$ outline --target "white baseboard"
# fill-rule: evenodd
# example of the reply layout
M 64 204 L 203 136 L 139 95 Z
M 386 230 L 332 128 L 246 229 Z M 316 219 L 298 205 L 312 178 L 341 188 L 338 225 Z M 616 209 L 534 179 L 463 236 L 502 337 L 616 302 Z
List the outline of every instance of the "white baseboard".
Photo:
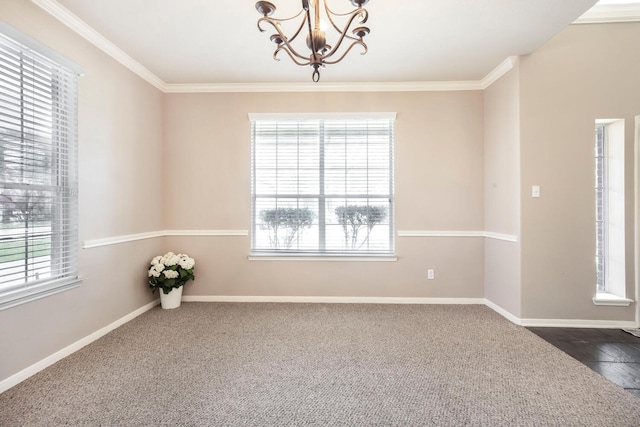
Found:
M 267 302 L 290 303 L 335 303 L 358 304 L 468 304 L 485 304 L 484 298 L 424 298 L 402 297 L 339 297 L 317 296 L 229 296 L 221 295 L 219 296 L 183 296 L 181 301 L 188 302 Z
M 588 328 L 638 328 L 638 323 L 634 321 L 580 320 L 572 319 L 521 319 L 491 301 L 484 298 L 424 298 L 402 297 L 358 297 L 284 296 L 221 296 L 183 296 L 182 301 L 187 302 L 271 302 L 294 303 L 337 303 L 360 304 L 448 304 L 485 305 L 515 324 L 527 327 L 565 327 Z M 159 300 L 155 300 L 93 333 L 13 375 L 0 382 L 0 393 L 5 391 L 105 335 L 113 330 L 135 318 L 159 304 Z
M 159 299 L 149 303 L 142 307 L 106 326 L 47 357 L 36 363 L 1 381 L 0 382 L 0 393 L 5 391 L 68 356 L 89 344 L 147 311 L 159 304 Z
M 527 327 L 561 327 L 566 328 L 570 327 L 579 328 L 621 329 L 638 328 L 638 323 L 634 321 L 620 321 L 598 320 L 564 319 L 522 319 L 516 316 L 489 300 L 485 298 L 485 304 L 492 309 L 515 324 Z
M 575 328 L 589 328 L 612 329 L 634 329 L 638 327 L 637 321 L 619 321 L 597 320 L 567 319 L 521 319 L 521 325 L 527 327 L 552 327 Z
M 487 299 L 485 299 L 485 305 L 504 317 L 513 323 L 519 325 L 521 325 L 521 319 L 504 309 L 498 305 Z

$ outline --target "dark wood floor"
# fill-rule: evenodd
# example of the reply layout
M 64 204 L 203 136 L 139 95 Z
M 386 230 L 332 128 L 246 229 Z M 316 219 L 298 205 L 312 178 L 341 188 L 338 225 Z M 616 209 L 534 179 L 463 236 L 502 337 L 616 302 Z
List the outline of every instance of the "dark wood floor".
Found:
M 548 328 L 534 327 L 529 330 L 615 383 L 637 396 L 640 397 L 640 338 L 634 336 L 619 329 L 591 329 L 569 328 Z

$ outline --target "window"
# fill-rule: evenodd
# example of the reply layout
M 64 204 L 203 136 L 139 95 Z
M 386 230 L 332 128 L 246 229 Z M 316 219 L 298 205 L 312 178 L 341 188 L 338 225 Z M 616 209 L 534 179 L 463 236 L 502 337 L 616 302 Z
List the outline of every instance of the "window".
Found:
M 393 206 L 393 139 L 395 114 L 389 113 L 300 116 L 250 115 L 252 127 L 252 254 L 267 254 L 387 255 L 394 254 Z
M 596 168 L 596 262 L 597 292 L 601 293 L 606 291 L 605 275 L 606 267 L 606 234 L 605 229 L 607 224 L 606 219 L 607 206 L 606 205 L 606 190 L 605 137 L 605 129 L 604 125 L 596 125 L 596 132 L 595 162 Z
M 626 277 L 625 270 L 625 232 L 624 137 L 624 120 L 597 120 L 595 130 L 595 196 L 596 204 L 595 208 L 596 224 L 596 292 L 599 299 L 606 299 L 607 295 L 620 298 L 625 298 Z
M 54 293 L 78 284 L 76 263 L 77 253 L 77 182 L 76 171 L 77 71 L 59 63 L 42 53 L 49 50 L 2 23 L 0 27 L 0 287 L 0 309 Z

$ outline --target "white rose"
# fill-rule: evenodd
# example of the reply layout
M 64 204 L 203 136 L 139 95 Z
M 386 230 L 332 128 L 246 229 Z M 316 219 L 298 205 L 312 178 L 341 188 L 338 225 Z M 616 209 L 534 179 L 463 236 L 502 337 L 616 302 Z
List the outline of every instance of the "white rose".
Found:
M 158 273 L 162 272 L 165 268 L 165 266 L 161 263 L 159 263 L 155 265 L 150 268 L 153 269 Z
M 151 261 L 151 265 L 157 265 L 160 261 L 162 258 L 162 256 L 158 256 L 154 257 Z

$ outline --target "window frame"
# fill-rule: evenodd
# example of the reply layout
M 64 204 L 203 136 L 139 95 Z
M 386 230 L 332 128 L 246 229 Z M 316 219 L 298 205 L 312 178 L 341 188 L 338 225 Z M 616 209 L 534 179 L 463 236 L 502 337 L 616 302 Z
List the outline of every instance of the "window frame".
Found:
M 607 148 L 606 124 L 600 123 L 596 123 L 595 171 L 596 175 L 596 239 L 596 293 L 606 293 L 608 283 L 607 276 L 608 264 L 607 260 L 608 244 L 607 240 L 608 206 L 608 182 L 607 175 L 608 169 L 606 152 Z
M 42 191 L 48 193 L 51 198 L 46 203 L 51 209 L 49 216 L 50 229 L 48 233 L 51 240 L 47 247 L 50 253 L 49 269 L 54 277 L 28 279 L 22 283 L 0 285 L 0 310 L 38 299 L 79 286 L 83 280 L 78 277 L 77 259 L 78 239 L 78 214 L 77 146 L 78 108 L 77 104 L 78 88 L 78 76 L 82 74 L 82 68 L 68 59 L 5 23 L 0 21 L 0 34 L 6 47 L 19 55 L 19 66 L 22 71 L 25 61 L 47 66 L 51 70 L 49 91 L 45 92 L 51 99 L 51 108 L 44 110 L 46 119 L 51 119 L 51 131 L 43 143 L 25 139 L 25 133 L 21 133 L 17 138 L 21 147 L 32 147 L 39 150 L 46 144 L 51 145 L 51 182 L 47 184 L 22 183 L 4 180 L 0 181 L 1 188 L 14 191 L 23 186 L 22 191 Z M 19 80 L 15 81 L 21 88 L 30 83 L 32 77 L 26 78 L 21 70 Z M 22 112 L 18 120 L 20 128 L 25 128 L 26 118 Z M 25 148 L 14 148 L 10 151 L 25 156 Z M 29 105 L 26 101 L 20 101 L 18 109 L 22 111 Z M 9 134 L 12 130 L 8 125 L 2 129 Z M 35 231 L 27 234 L 27 239 L 35 237 Z M 4 66 L 11 70 L 12 65 L 7 61 Z M 7 139 L 7 147 L 14 143 Z M 9 52 L 1 55 L 8 58 Z M 63 266 L 63 261 L 70 264 Z
M 626 202 L 625 191 L 625 119 L 595 119 L 595 125 L 594 166 L 595 190 L 594 194 L 595 198 L 594 208 L 595 220 L 595 262 L 596 276 L 593 303 L 597 305 L 628 306 L 633 300 L 626 298 L 626 223 L 625 206 Z M 603 192 L 599 197 L 598 191 Z
M 251 243 L 249 259 L 261 260 L 286 259 L 315 260 L 396 260 L 395 253 L 395 228 L 394 161 L 395 113 L 250 113 L 248 116 L 251 123 Z M 322 154 L 318 160 L 319 186 L 318 194 L 312 197 L 318 200 L 318 243 L 316 248 L 312 250 L 270 249 L 257 248 L 256 241 L 256 236 L 258 224 L 257 218 L 256 199 L 260 196 L 256 193 L 255 146 L 255 123 L 261 121 L 283 121 L 288 122 L 303 121 L 320 122 L 319 139 L 319 152 L 324 153 L 324 132 L 323 125 L 325 121 L 358 121 L 390 120 L 388 177 L 389 187 L 388 194 L 383 196 L 370 194 L 352 195 L 341 195 L 340 197 L 356 199 L 363 198 L 370 199 L 383 198 L 388 205 L 388 246 L 383 250 L 352 251 L 348 250 L 330 250 L 324 245 L 325 229 L 328 224 L 325 218 L 325 202 L 337 195 L 325 193 L 323 179 L 327 169 L 324 165 L 325 156 Z M 297 193 L 294 198 L 304 198 L 310 196 Z

